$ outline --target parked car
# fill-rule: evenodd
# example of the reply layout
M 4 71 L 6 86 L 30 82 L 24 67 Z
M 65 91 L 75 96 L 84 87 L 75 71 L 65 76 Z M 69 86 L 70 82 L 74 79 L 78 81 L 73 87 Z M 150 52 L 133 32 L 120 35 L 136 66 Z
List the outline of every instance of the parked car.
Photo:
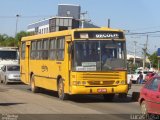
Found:
M 142 114 L 147 114 L 145 115 L 152 114 L 159 114 L 160 116 L 160 76 L 155 76 L 157 77 L 153 77 L 151 80 L 147 81 L 140 91 L 139 104 L 140 102 L 141 110 Z
M 4 84 L 8 84 L 10 82 L 21 82 L 20 79 L 20 66 L 18 65 L 5 65 L 1 68 L 0 77 L 1 84 L 3 81 Z
M 140 73 L 144 74 L 143 75 L 143 79 L 144 79 L 147 73 L 147 71 L 136 71 L 135 73 L 131 73 L 127 75 L 127 79 L 129 79 L 129 81 L 130 81 L 134 84 L 138 83 L 139 81 L 138 82 Z

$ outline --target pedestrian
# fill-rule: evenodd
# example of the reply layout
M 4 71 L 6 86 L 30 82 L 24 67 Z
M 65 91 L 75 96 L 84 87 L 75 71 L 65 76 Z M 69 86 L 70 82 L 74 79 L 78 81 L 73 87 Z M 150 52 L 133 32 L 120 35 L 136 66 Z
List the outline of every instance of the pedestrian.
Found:
M 143 80 L 143 76 L 142 72 L 140 72 L 139 77 L 139 84 L 142 84 Z

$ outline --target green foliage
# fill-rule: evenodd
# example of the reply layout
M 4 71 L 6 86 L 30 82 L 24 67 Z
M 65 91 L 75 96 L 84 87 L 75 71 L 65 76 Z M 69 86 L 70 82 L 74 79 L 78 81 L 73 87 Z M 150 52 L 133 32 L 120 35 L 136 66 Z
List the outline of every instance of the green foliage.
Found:
M 16 46 L 17 45 L 18 45 L 21 40 L 22 37 L 29 36 L 30 34 L 28 32 L 22 31 L 18 33 L 17 33 L 15 37 Z
M 19 41 L 20 43 L 21 38 L 29 35 L 30 34 L 24 31 L 20 31 L 22 32 L 17 33 L 15 37 L 11 37 L 5 34 L 3 34 L 1 35 L 0 33 L 0 46 L 6 47 L 9 46 L 11 47 L 12 46 L 18 47 L 19 45 Z
M 12 37 L 7 36 L 9 35 L 4 34 L 2 35 L 0 35 L 0 46 L 13 46 L 14 44 L 13 45 L 14 41 L 14 38 Z
M 135 71 L 138 67 L 138 65 L 136 63 L 134 66 L 134 64 L 130 62 L 131 63 L 127 63 L 127 68 L 129 73 L 130 71 L 130 73 Z
M 157 52 L 154 52 L 154 53 L 150 55 L 151 54 L 147 54 L 149 60 L 150 60 L 153 67 L 156 68 L 158 67 L 158 63 Z

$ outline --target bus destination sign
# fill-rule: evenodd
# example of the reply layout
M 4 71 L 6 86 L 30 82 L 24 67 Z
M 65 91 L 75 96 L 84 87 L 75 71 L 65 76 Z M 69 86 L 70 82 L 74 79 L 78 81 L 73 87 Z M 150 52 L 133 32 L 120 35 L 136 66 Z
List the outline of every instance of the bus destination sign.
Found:
M 92 39 L 124 39 L 124 37 L 123 32 L 111 31 L 82 31 L 84 32 L 79 31 L 75 31 L 74 37 L 76 38 L 74 39 L 81 39 L 86 38 L 86 35 L 89 40 L 89 38 Z
M 96 36 L 94 37 L 99 38 L 103 38 L 101 39 L 106 38 L 115 38 L 119 39 L 119 34 L 117 33 L 98 33 L 94 35 Z

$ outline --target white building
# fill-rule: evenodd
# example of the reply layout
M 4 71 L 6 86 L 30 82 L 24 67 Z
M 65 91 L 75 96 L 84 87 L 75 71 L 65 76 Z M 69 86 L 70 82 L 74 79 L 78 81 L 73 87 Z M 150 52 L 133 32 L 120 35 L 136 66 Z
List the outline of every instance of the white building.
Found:
M 43 34 L 51 32 L 59 31 L 64 30 L 76 28 L 79 28 L 79 21 L 76 20 L 71 17 L 63 17 L 55 16 L 57 17 L 53 17 L 39 21 L 33 23 L 28 25 L 27 33 L 28 32 L 29 32 L 33 34 Z

